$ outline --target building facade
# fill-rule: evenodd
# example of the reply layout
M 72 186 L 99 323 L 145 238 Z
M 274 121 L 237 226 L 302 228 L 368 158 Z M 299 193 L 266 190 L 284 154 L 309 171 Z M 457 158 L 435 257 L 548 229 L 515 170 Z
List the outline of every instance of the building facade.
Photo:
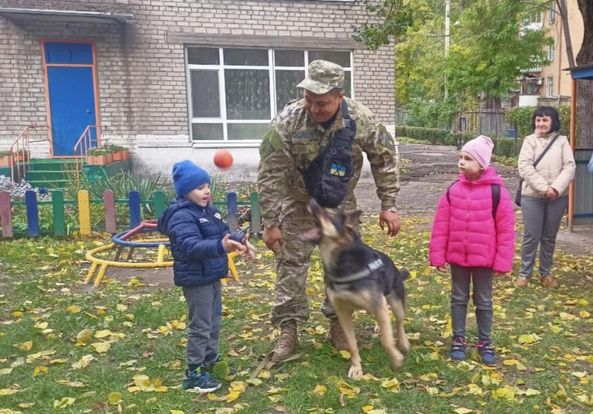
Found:
M 34 157 L 66 157 L 74 155 L 74 147 L 87 125 L 97 125 L 95 133 L 102 142 L 124 145 L 132 150 L 134 168 L 140 173 L 169 173 L 173 162 L 188 158 L 210 168 L 213 151 L 222 147 L 232 148 L 236 163 L 230 174 L 236 179 L 253 179 L 258 159 L 257 147 L 270 120 L 285 103 L 302 95 L 295 86 L 305 76 L 307 63 L 317 58 L 335 61 L 345 68 L 346 92 L 369 107 L 380 121 L 390 125 L 394 124 L 393 73 L 393 48 L 388 46 L 372 52 L 352 40 L 354 28 L 370 21 L 362 1 L 296 0 L 126 0 L 70 1 L 4 0 L 0 8 L 0 125 L 0 150 L 7 149 L 24 128 L 31 125 L 38 126 L 32 148 Z
M 527 73 L 522 84 L 522 95 L 538 96 L 539 101 L 552 104 L 568 103 L 572 93 L 572 83 L 570 73 L 564 69 L 571 66 L 567 58 L 566 37 L 561 17 L 554 2 L 551 7 L 543 12 L 534 12 L 527 23 L 528 28 L 545 30 L 554 41 L 547 49 L 549 64 L 541 67 L 534 68 Z M 584 29 L 582 17 L 576 0 L 566 0 L 568 14 L 567 18 L 573 52 L 575 59 L 582 44 Z

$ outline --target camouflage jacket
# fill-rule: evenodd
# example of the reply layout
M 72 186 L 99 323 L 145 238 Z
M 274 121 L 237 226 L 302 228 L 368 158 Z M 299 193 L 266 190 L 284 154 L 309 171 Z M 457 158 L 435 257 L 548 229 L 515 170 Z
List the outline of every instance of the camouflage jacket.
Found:
M 264 226 L 280 225 L 282 211 L 295 202 L 307 203 L 309 199 L 302 176 L 302 172 L 327 144 L 336 131 L 343 126 L 343 118 L 339 111 L 331 127 L 325 129 L 311 118 L 304 109 L 304 101 L 301 99 L 288 104 L 274 119 L 260 146 L 260 161 L 257 181 L 261 204 Z M 345 203 L 349 199 L 353 199 L 353 191 L 359 179 L 363 163 L 363 152 L 367 153 L 382 209 L 396 206 L 396 195 L 399 190 L 399 173 L 394 140 L 382 124 L 378 123 L 369 109 L 353 100 L 346 98 L 351 117 L 356 123 L 356 134 L 353 146 L 353 173 Z

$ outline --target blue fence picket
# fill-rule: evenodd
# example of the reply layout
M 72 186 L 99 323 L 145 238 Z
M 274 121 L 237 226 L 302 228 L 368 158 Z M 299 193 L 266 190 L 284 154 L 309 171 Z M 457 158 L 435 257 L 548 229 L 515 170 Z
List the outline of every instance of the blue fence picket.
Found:
M 140 195 L 138 191 L 131 191 L 129 194 L 129 201 L 130 223 L 130 228 L 134 228 L 141 224 L 141 212 Z
M 238 226 L 238 216 L 237 195 L 235 192 L 229 192 L 227 195 L 227 209 L 228 213 L 227 222 L 231 231 L 235 230 Z
M 25 196 L 25 201 L 27 221 L 28 233 L 29 237 L 36 237 L 40 235 L 39 220 L 39 213 L 36 195 L 35 191 L 26 191 Z

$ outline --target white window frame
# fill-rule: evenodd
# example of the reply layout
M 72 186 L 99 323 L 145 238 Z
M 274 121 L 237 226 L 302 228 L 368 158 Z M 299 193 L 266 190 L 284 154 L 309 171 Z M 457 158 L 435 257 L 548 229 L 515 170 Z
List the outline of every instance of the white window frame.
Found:
M 224 49 L 262 49 L 255 47 L 219 47 L 188 44 L 185 48 L 186 76 L 189 128 L 190 141 L 194 147 L 249 147 L 258 146 L 262 139 L 234 140 L 228 140 L 228 124 L 261 124 L 265 122 L 269 124 L 278 111 L 276 100 L 276 71 L 287 71 L 302 70 L 307 77 L 307 67 L 309 63 L 309 50 L 301 50 L 304 54 L 304 66 L 275 66 L 275 51 L 284 49 L 266 49 L 268 53 L 268 65 L 255 66 L 241 65 L 224 65 Z M 265 70 L 269 71 L 270 91 L 270 119 L 232 120 L 227 119 L 226 102 L 225 69 L 258 70 Z M 191 75 L 191 70 L 214 70 L 218 71 L 220 117 L 193 117 L 193 109 Z M 223 140 L 193 140 L 193 126 L 197 123 L 218 123 L 223 125 Z M 189 48 L 209 48 L 218 49 L 219 64 L 190 64 L 188 54 Z M 353 50 L 333 50 L 331 51 L 349 53 L 350 67 L 344 67 L 344 71 L 350 73 L 350 85 L 351 97 L 354 98 L 353 59 Z M 288 50 L 300 50 L 293 48 L 287 49 Z
M 553 43 L 548 46 L 548 52 L 547 57 L 550 62 L 551 62 L 554 60 L 555 56 L 555 44 Z
M 554 83 L 554 78 L 552 77 L 547 77 L 546 80 L 546 96 L 549 97 L 553 97 L 554 95 L 553 91 Z

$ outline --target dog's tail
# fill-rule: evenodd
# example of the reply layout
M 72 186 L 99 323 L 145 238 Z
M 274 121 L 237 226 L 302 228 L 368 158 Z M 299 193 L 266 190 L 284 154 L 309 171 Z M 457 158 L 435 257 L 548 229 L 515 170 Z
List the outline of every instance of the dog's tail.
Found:
M 400 271 L 401 277 L 402 275 L 402 280 L 407 280 L 410 275 L 410 273 L 407 269 L 403 269 Z

